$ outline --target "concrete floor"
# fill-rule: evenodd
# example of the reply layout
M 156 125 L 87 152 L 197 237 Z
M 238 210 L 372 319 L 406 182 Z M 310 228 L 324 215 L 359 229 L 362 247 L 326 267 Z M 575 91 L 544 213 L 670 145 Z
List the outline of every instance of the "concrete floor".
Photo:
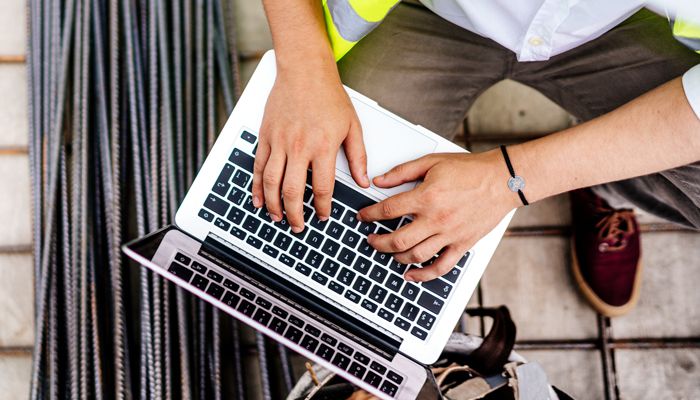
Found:
M 517 234 L 504 238 L 471 304 L 489 306 L 504 304 L 509 307 L 517 325 L 519 345 L 524 356 L 543 365 L 551 381 L 578 399 L 605 399 L 607 389 L 612 398 L 627 399 L 700 399 L 700 290 L 700 234 L 676 231 L 643 233 L 644 277 L 639 306 L 628 315 L 608 321 L 598 318 L 577 292 L 569 273 L 569 239 L 565 232 L 570 221 L 567 196 L 557 196 L 518 212 L 511 226 Z M 0 229 L 0 384 L 0 399 L 27 398 L 33 337 L 32 320 L 32 282 L 28 163 L 27 156 L 26 75 L 22 57 L 25 53 L 24 0 L 6 0 L 0 3 L 0 124 L 3 128 L 0 136 L 0 214 L 4 229 Z M 517 140 L 567 127 L 573 121 L 566 113 L 543 97 L 513 82 L 503 82 L 484 94 L 469 113 L 468 128 L 474 150 L 492 147 L 501 140 L 493 140 L 503 135 Z M 271 46 L 259 3 L 238 0 L 241 48 L 244 55 L 258 53 Z M 257 61 L 251 57 L 243 65 L 243 75 L 247 77 Z M 600 351 L 601 331 L 608 338 L 606 347 L 612 347 L 610 354 Z M 471 319 L 468 326 L 470 331 L 480 333 L 480 321 Z M 659 222 L 645 215 L 641 221 L 652 224 Z M 537 234 L 539 227 L 553 228 L 543 235 Z M 255 359 L 250 359 L 250 370 L 255 370 Z M 664 342 L 673 348 L 661 348 Z

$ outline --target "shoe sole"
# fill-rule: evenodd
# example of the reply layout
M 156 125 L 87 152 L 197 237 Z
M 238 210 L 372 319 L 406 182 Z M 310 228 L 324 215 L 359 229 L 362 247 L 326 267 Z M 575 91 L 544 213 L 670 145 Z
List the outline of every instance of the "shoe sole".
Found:
M 636 274 L 631 296 L 627 303 L 619 306 L 613 306 L 600 299 L 584 279 L 581 271 L 576 252 L 576 248 L 573 236 L 571 240 L 572 269 L 575 280 L 581 292 L 595 310 L 604 316 L 609 317 L 617 317 L 626 314 L 636 306 L 638 300 L 641 283 L 642 270 L 641 255 L 637 265 Z

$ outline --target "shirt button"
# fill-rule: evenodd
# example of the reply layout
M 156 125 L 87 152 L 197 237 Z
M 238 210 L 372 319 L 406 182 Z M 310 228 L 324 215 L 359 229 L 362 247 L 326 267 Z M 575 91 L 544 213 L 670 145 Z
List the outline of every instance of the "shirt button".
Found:
M 530 44 L 534 46 L 540 46 L 543 42 L 542 38 L 541 38 L 538 36 L 533 36 L 528 40 L 529 44 Z

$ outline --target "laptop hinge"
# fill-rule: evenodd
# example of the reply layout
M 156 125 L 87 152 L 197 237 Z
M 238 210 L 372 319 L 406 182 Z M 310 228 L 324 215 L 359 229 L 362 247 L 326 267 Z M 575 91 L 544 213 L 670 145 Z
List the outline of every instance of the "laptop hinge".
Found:
M 232 273 L 269 292 L 310 317 L 317 319 L 320 323 L 333 325 L 334 329 L 349 336 L 354 340 L 365 345 L 388 360 L 392 360 L 399 351 L 401 341 L 387 335 L 375 328 L 307 291 L 298 291 L 296 286 L 292 283 L 281 281 L 278 275 L 267 268 L 262 261 L 258 261 L 252 256 L 244 253 L 216 235 L 210 234 L 204 241 L 200 250 L 199 255 L 211 261 Z

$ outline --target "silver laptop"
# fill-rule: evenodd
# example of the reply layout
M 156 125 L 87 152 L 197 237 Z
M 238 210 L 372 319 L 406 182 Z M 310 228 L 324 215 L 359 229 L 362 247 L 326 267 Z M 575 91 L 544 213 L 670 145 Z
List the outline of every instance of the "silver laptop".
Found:
M 331 217 L 325 222 L 317 218 L 312 205 L 313 194 L 308 181 L 304 199 L 305 230 L 298 234 L 292 232 L 286 220 L 273 222 L 265 209 L 254 209 L 250 192 L 257 138 L 267 98 L 275 80 L 274 52 L 265 54 L 176 214 L 176 224 L 125 245 L 124 252 L 138 262 L 307 358 L 332 370 L 363 389 L 383 399 L 412 399 L 435 390 L 426 365 L 436 361 L 452 332 L 512 217 L 512 212 L 491 232 L 483 238 L 443 277 L 424 283 L 405 282 L 402 275 L 410 266 L 400 264 L 387 254 L 377 252 L 365 241 L 368 234 L 392 231 L 410 221 L 410 217 L 374 223 L 358 222 L 355 217 L 359 209 L 416 186 L 417 181 L 389 189 L 361 188 L 353 182 L 343 151 L 338 154 Z M 368 159 L 368 173 L 370 178 L 385 172 L 395 165 L 435 152 L 465 152 L 461 148 L 422 127 L 397 117 L 370 99 L 346 87 L 362 126 Z

